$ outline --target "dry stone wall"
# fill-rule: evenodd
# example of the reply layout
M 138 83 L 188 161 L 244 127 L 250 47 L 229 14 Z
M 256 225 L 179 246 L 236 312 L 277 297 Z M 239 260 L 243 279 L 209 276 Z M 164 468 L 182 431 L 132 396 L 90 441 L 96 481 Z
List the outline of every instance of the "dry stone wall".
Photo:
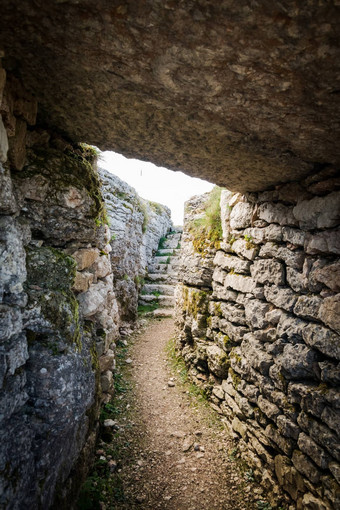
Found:
M 100 404 L 109 400 L 113 392 L 113 375 L 115 359 L 115 342 L 126 319 L 116 284 L 117 272 L 114 267 L 117 248 L 113 242 L 93 149 L 83 144 L 73 145 L 57 134 L 48 132 L 35 126 L 37 103 L 19 81 L 9 78 L 0 66 L 0 359 L 0 509 L 70 508 L 90 464 L 97 433 Z M 150 235 L 147 224 L 143 234 L 142 222 L 131 217 L 130 236 L 139 237 L 141 245 L 157 235 L 156 220 L 152 218 Z M 169 215 L 162 210 L 160 238 L 164 228 L 163 215 L 169 223 Z M 119 207 L 110 209 L 110 217 L 114 219 Z M 138 245 L 135 262 L 140 254 Z M 133 290 L 137 294 L 138 284 Z
M 194 212 L 200 199 L 195 198 L 188 204 L 183 247 L 182 283 L 177 289 L 176 317 L 179 332 L 178 347 L 187 362 L 193 379 L 207 390 L 214 408 L 223 417 L 228 428 L 237 440 L 242 455 L 272 495 L 273 504 L 278 505 L 277 482 L 295 502 L 296 507 L 322 510 L 339 507 L 340 458 L 339 443 L 340 404 L 339 384 L 340 338 L 340 283 L 339 242 L 340 202 L 339 181 L 333 169 L 326 169 L 302 182 L 280 186 L 271 191 L 246 195 L 236 194 L 223 190 L 221 196 L 221 212 L 223 238 L 216 250 L 209 244 L 207 250 L 196 256 L 196 263 L 188 265 L 188 254 L 193 252 L 195 243 Z

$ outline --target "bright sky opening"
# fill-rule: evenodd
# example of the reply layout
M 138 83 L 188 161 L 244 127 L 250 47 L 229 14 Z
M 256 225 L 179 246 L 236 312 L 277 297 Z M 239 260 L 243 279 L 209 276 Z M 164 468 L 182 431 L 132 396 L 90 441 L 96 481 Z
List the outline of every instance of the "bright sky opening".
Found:
M 184 202 L 193 196 L 202 194 L 211 190 L 215 185 L 209 182 L 196 178 L 190 177 L 181 172 L 175 172 L 162 167 L 158 167 L 154 164 L 133 159 L 128 159 L 121 155 L 113 152 L 101 152 L 99 166 L 107 170 L 132 186 L 142 198 L 163 204 L 167 206 L 171 209 L 172 220 L 175 225 L 183 225 Z

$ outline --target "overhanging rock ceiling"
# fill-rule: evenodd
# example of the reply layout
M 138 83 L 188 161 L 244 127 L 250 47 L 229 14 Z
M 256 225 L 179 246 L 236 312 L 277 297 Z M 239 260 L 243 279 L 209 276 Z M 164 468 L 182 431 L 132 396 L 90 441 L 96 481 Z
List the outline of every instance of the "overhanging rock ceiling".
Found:
M 281 182 L 301 178 L 324 164 L 338 165 L 340 156 L 339 117 L 339 6 L 330 1 L 229 1 L 151 0 L 137 1 L 81 0 L 2 0 L 0 44 L 5 51 L 4 66 L 20 77 L 39 100 L 39 122 L 65 134 L 74 141 L 85 141 L 101 148 L 115 151 L 207 179 L 234 190 L 259 190 Z

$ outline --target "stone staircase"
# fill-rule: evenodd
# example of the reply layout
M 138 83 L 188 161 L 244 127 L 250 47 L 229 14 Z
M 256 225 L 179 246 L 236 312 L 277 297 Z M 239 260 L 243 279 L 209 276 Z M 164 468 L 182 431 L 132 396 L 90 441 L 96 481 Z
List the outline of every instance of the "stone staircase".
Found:
M 157 252 L 148 267 L 148 274 L 145 279 L 145 283 L 141 290 L 139 301 L 139 305 L 150 306 L 157 307 L 149 314 L 157 317 L 172 317 L 173 309 L 175 303 L 174 293 L 176 285 L 178 281 L 179 257 L 181 237 L 181 231 L 177 230 L 172 230 L 160 244 Z

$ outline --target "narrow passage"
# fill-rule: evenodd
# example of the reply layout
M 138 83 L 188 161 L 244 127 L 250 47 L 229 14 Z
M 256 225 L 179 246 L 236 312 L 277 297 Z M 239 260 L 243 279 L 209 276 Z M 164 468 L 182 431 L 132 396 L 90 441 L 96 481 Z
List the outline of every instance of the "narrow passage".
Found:
M 123 375 L 131 381 L 129 390 L 117 397 L 119 402 L 116 423 L 117 430 L 113 436 L 111 446 L 103 443 L 97 453 L 104 458 L 108 448 L 113 460 L 109 461 L 115 472 L 111 477 L 113 488 L 109 482 L 106 491 L 106 503 L 99 506 L 103 509 L 182 510 L 218 510 L 262 508 L 255 502 L 261 500 L 262 489 L 252 483 L 251 472 L 241 471 L 234 457 L 237 453 L 235 445 L 227 436 L 214 412 L 204 404 L 194 404 L 193 397 L 170 366 L 166 358 L 166 345 L 174 335 L 174 319 L 151 320 L 144 330 L 135 336 L 124 363 L 128 367 Z

